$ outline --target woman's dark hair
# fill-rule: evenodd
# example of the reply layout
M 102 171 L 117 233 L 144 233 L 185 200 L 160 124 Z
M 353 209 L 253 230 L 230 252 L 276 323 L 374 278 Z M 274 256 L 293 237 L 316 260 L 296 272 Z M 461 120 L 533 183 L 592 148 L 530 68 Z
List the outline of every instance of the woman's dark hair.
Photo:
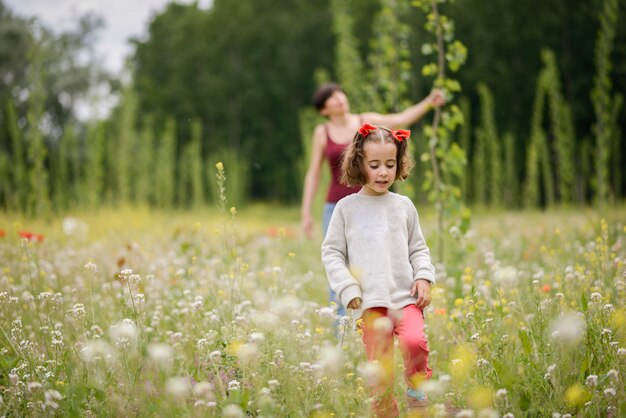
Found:
M 312 103 L 319 113 L 324 107 L 326 100 L 330 97 L 337 91 L 343 91 L 342 87 L 338 84 L 334 83 L 324 83 L 317 89 L 312 98 Z
M 383 127 L 379 127 L 364 136 L 358 130 L 351 143 L 345 150 L 342 163 L 340 182 L 351 187 L 362 186 L 367 183 L 367 176 L 364 165 L 364 145 L 366 142 L 393 143 L 397 146 L 397 153 L 396 160 L 397 168 L 395 180 L 406 180 L 415 164 L 413 157 L 407 148 L 408 144 L 408 138 L 400 142 L 395 138 L 390 129 Z

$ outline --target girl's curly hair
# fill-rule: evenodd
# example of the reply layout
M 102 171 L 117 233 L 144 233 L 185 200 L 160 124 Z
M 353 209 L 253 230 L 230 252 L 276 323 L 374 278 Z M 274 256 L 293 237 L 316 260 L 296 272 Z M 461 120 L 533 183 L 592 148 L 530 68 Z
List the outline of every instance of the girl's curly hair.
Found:
M 340 182 L 345 185 L 352 187 L 361 186 L 367 183 L 367 177 L 363 161 L 364 157 L 364 146 L 366 142 L 393 143 L 397 146 L 397 154 L 396 158 L 397 168 L 395 180 L 406 180 L 415 164 L 414 158 L 407 149 L 408 144 L 406 140 L 399 141 L 393 134 L 391 130 L 385 127 L 376 127 L 376 129 L 371 131 L 364 135 L 359 131 L 357 131 L 351 143 L 344 152 L 342 163 Z

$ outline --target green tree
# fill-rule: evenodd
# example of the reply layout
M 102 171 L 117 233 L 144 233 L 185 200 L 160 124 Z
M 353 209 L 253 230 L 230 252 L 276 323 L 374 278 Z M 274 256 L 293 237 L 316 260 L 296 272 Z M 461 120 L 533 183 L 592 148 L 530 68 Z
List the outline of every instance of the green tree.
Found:
M 153 204 L 156 191 L 154 185 L 154 178 L 156 171 L 156 165 L 155 161 L 156 149 L 154 130 L 153 118 L 149 116 L 144 120 L 134 154 L 136 157 L 133 164 L 134 170 L 135 186 L 133 198 L 135 202 L 141 205 L 146 205 Z
M 8 176 L 9 188 L 7 195 L 6 204 L 8 208 L 18 211 L 25 211 L 26 207 L 26 199 L 28 187 L 27 174 L 27 167 L 24 146 L 24 138 L 18 126 L 16 111 L 12 99 L 9 99 L 4 110 L 4 117 L 5 123 L 2 125 L 6 128 L 7 143 L 8 159 L 11 169 Z
M 503 194 L 504 203 L 506 207 L 515 207 L 520 204 L 518 196 L 520 186 L 517 167 L 517 157 L 515 149 L 515 138 L 513 134 L 509 132 L 506 132 L 503 139 L 504 145 L 504 184 L 505 186 Z
M 136 128 L 137 106 L 137 100 L 134 91 L 130 88 L 125 88 L 122 94 L 119 124 L 116 128 L 116 134 L 109 136 L 108 141 L 111 141 L 115 150 L 113 157 L 115 164 L 114 175 L 115 173 L 114 184 L 116 201 L 126 204 L 130 202 L 132 193 L 135 191 L 135 183 L 136 179 L 133 175 L 132 162 L 135 156 L 134 151 L 137 150 L 137 133 Z
M 600 17 L 600 27 L 598 31 L 595 54 L 596 73 L 594 79 L 594 84 L 591 94 L 596 120 L 593 126 L 593 130 L 596 140 L 596 158 L 595 201 L 601 206 L 606 205 L 609 193 L 609 177 L 611 142 L 615 126 L 611 124 L 613 106 L 612 102 L 616 99 L 611 98 L 612 84 L 610 76 L 612 67 L 611 55 L 619 11 L 619 4 L 617 0 L 604 0 L 603 7 Z
M 359 87 L 369 95 L 367 104 L 370 111 L 397 112 L 407 107 L 410 103 L 407 96 L 408 92 L 408 85 L 411 79 L 411 67 L 409 42 L 410 26 L 401 19 L 407 14 L 409 7 L 408 1 L 400 0 L 381 0 L 381 7 L 373 21 L 373 37 L 370 43 L 370 50 L 368 57 L 370 82 Z M 375 86 L 375 91 L 369 92 L 369 86 Z
M 557 166 L 556 171 L 558 182 L 558 194 L 562 203 L 570 203 L 573 201 L 574 187 L 574 158 L 573 154 L 575 144 L 574 129 L 571 110 L 562 96 L 560 79 L 554 53 L 550 50 L 542 50 L 542 58 L 545 66 L 540 75 L 543 79 L 550 106 L 550 118 L 552 135 L 554 139 L 555 151 Z
M 449 105 L 446 109 L 436 108 L 432 126 L 425 127 L 424 134 L 429 140 L 430 151 L 428 157 L 431 164 L 431 170 L 425 173 L 424 189 L 429 191 L 428 195 L 437 210 L 438 249 L 437 254 L 440 262 L 444 261 L 444 244 L 445 234 L 457 229 L 460 233 L 466 232 L 469 225 L 469 211 L 463 207 L 457 179 L 463 174 L 466 157 L 464 152 L 451 138 L 452 134 L 463 121 L 463 114 L 457 105 Z M 425 65 L 422 69 L 422 75 L 435 77 L 434 85 L 450 95 L 460 91 L 461 87 L 457 80 L 447 77 L 446 70 L 457 72 L 467 59 L 467 50 L 461 42 L 455 39 L 454 23 L 439 11 L 440 5 L 447 2 L 443 0 L 422 0 L 412 2 L 414 6 L 421 8 L 428 18 L 424 28 L 434 36 L 434 43 L 427 43 L 421 50 L 436 50 L 436 61 Z
M 27 118 L 26 140 L 27 144 L 28 178 L 27 211 L 30 215 L 41 216 L 48 215 L 50 210 L 49 175 L 46 165 L 47 151 L 44 135 L 40 126 L 44 115 L 45 93 L 43 86 L 43 71 L 42 54 L 36 49 L 32 49 L 31 54 L 32 65 L 30 73 L 30 82 Z
M 171 208 L 174 203 L 175 199 L 174 181 L 176 173 L 176 147 L 175 140 L 176 125 L 174 119 L 169 119 L 166 123 L 165 128 L 159 139 L 157 150 L 154 176 L 155 198 L 156 205 L 161 208 Z
M 479 83 L 477 87 L 481 101 L 480 124 L 476 131 L 477 140 L 483 144 L 484 149 L 485 167 L 485 172 L 483 175 L 488 186 L 488 199 L 491 204 L 495 206 L 502 206 L 502 199 L 504 174 L 502 167 L 502 154 L 494 116 L 494 106 L 493 97 L 489 88 L 485 83 Z
M 88 126 L 87 134 L 85 144 L 85 167 L 83 179 L 83 185 L 80 196 L 80 201 L 83 206 L 89 208 L 96 208 L 103 200 L 103 196 L 105 188 L 105 177 L 104 173 L 106 148 L 105 149 L 106 127 L 104 122 L 94 122 Z

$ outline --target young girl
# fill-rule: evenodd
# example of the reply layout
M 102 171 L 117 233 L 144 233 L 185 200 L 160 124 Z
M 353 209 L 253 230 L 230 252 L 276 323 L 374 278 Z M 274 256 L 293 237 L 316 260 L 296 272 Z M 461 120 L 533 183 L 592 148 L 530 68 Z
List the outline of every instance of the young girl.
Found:
M 406 148 L 410 132 L 403 130 L 394 131 L 364 123 L 354 137 L 344 156 L 341 180 L 344 184 L 361 187 L 358 193 L 347 196 L 338 202 L 332 216 L 327 234 L 322 246 L 322 258 L 331 287 L 339 296 L 342 303 L 354 311 L 356 318 L 363 318 L 363 340 L 368 361 L 378 363 L 382 374 L 372 391 L 375 413 L 380 417 L 398 417 L 398 409 L 393 394 L 393 335 L 398 337 L 404 360 L 406 382 L 408 386 L 406 397 L 411 416 L 425 416 L 427 412 L 426 399 L 420 384 L 431 376 L 432 371 L 428 366 L 428 348 L 424 328 L 423 308 L 430 304 L 430 287 L 435 281 L 435 272 L 419 222 L 417 212 L 410 198 L 388 191 L 394 181 L 406 179 L 414 163 Z

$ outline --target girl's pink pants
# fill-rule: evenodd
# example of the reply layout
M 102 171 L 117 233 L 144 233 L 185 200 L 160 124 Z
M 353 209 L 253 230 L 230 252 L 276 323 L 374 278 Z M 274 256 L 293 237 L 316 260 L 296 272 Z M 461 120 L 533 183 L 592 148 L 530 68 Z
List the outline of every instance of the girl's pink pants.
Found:
M 374 381 L 370 382 L 371 394 L 374 399 L 374 411 L 378 417 L 398 417 L 397 403 L 393 395 L 394 383 L 394 334 L 398 338 L 404 361 L 404 374 L 407 385 L 412 389 L 418 388 L 422 382 L 431 377 L 432 371 L 428 366 L 428 347 L 424 329 L 424 319 L 422 310 L 413 305 L 409 305 L 399 310 L 391 310 L 387 308 L 373 308 L 363 311 L 363 339 L 367 357 L 370 362 L 377 361 L 380 366 L 380 373 Z

